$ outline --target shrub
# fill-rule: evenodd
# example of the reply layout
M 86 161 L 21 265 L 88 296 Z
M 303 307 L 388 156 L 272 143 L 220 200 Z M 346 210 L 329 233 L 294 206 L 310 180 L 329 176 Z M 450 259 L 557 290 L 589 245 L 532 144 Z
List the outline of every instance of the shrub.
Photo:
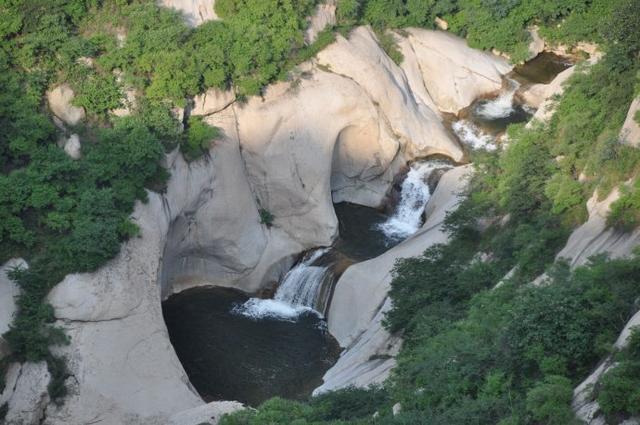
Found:
M 387 32 L 383 31 L 377 31 L 376 34 L 380 45 L 385 52 L 392 60 L 392 61 L 398 65 L 400 65 L 404 59 L 402 54 L 399 49 L 396 41 L 393 34 Z
M 268 210 L 264 208 L 259 208 L 260 223 L 263 224 L 269 228 L 272 227 L 275 218 L 273 214 Z
M 640 328 L 633 328 L 627 346 L 622 352 L 618 354 L 616 359 L 619 363 L 611 370 L 605 374 L 601 381 L 601 385 L 597 393 L 597 399 L 605 414 L 610 415 L 640 415 Z
M 337 4 L 336 15 L 338 25 L 346 26 L 350 26 L 354 25 L 358 22 L 360 18 L 361 6 L 361 2 L 358 0 L 339 0 Z
M 188 126 L 186 132 L 186 138 L 185 142 L 181 144 L 181 150 L 187 160 L 191 161 L 199 158 L 207 152 L 212 141 L 220 135 L 219 129 L 215 127 L 212 127 L 205 123 L 201 117 L 191 116 L 188 121 Z
M 387 392 L 383 388 L 377 387 L 371 387 L 367 389 L 351 387 L 339 390 L 325 393 L 310 399 L 309 404 L 313 411 L 309 418 L 315 421 L 324 421 L 347 420 L 371 417 L 383 405 L 389 403 L 389 397 Z
M 579 423 L 576 419 L 570 404 L 572 400 L 573 392 L 573 386 L 570 380 L 562 376 L 551 375 L 546 377 L 543 382 L 537 385 L 528 392 L 526 397 L 527 409 L 532 415 L 534 419 L 540 423 L 551 425 L 566 425 Z

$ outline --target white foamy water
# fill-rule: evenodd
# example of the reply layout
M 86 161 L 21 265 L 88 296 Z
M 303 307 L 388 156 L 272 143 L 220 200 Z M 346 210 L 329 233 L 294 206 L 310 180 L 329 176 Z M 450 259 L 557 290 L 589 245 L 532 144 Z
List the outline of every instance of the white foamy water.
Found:
M 386 221 L 377 226 L 388 238 L 397 240 L 406 238 L 417 231 L 422 224 L 422 216 L 425 207 L 431 195 L 427 182 L 429 175 L 436 169 L 450 166 L 446 163 L 442 161 L 426 161 L 413 164 L 401 186 L 400 200 L 392 216 Z
M 496 150 L 495 137 L 485 133 L 478 127 L 470 121 L 466 120 L 460 120 L 452 123 L 452 129 L 461 142 L 473 149 L 484 149 L 490 151 Z
M 515 112 L 514 105 L 514 97 L 516 92 L 520 85 L 517 81 L 508 78 L 508 88 L 504 91 L 496 98 L 482 103 L 476 108 L 475 112 L 477 115 L 490 120 L 504 118 L 508 117 Z
M 333 275 L 328 266 L 317 266 L 312 264 L 329 251 L 328 247 L 310 252 L 295 266 L 286 274 L 275 295 L 274 299 L 265 299 L 251 298 L 243 304 L 234 307 L 231 313 L 240 314 L 254 319 L 273 318 L 284 320 L 294 320 L 301 314 L 305 312 L 314 312 L 320 316 L 316 309 L 322 309 L 323 286 L 333 280 Z

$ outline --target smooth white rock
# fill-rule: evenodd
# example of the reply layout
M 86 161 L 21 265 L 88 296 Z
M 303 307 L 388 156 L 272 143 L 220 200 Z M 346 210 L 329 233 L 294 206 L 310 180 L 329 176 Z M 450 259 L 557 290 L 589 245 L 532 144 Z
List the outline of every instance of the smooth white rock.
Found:
M 619 198 L 621 192 L 616 187 L 603 201 L 598 201 L 596 193 L 587 201 L 587 207 L 589 214 L 588 220 L 572 232 L 564 248 L 558 253 L 557 258 L 567 259 L 573 268 L 586 263 L 591 256 L 603 253 L 607 253 L 613 258 L 625 257 L 630 255 L 635 247 L 640 245 L 640 229 L 627 233 L 607 227 L 606 220 L 610 210 L 611 204 Z
M 194 104 L 190 115 L 201 116 L 205 116 L 213 114 L 222 110 L 229 106 L 231 103 L 235 101 L 235 93 L 231 90 L 226 90 L 224 91 L 219 89 L 211 88 L 204 93 L 199 95 L 194 98 Z
M 636 97 L 631 104 L 626 118 L 620 133 L 620 139 L 625 143 L 635 147 L 640 147 L 640 124 L 635 120 L 636 115 L 640 110 L 640 97 Z
M 214 9 L 215 0 L 158 0 L 159 5 L 170 8 L 172 8 L 182 13 L 188 25 L 195 27 L 207 21 L 218 19 Z
M 77 160 L 81 158 L 81 145 L 79 135 L 73 133 L 66 141 L 63 148 L 66 154 L 72 159 Z
M 480 96 L 500 91 L 502 84 L 502 77 L 511 71 L 513 67 L 503 58 L 471 48 L 466 44 L 465 40 L 443 31 L 434 31 L 419 29 L 408 29 L 408 39 L 416 54 L 427 90 L 441 111 L 455 113 L 468 106 Z
M 245 408 L 241 403 L 230 401 L 215 401 L 186 411 L 178 413 L 170 418 L 170 425 L 199 425 L 204 423 L 213 425 L 217 424 L 224 415 L 232 413 Z
M 66 84 L 62 84 L 47 92 L 47 97 L 49 108 L 53 114 L 65 123 L 73 126 L 78 124 L 85 116 L 84 108 L 75 106 L 71 103 L 74 97 L 74 93 L 70 86 Z
M 331 27 L 337 24 L 336 15 L 336 8 L 337 0 L 326 0 L 318 5 L 313 15 L 308 20 L 308 26 L 304 37 L 307 44 L 313 43 L 317 38 L 318 34 L 328 27 Z

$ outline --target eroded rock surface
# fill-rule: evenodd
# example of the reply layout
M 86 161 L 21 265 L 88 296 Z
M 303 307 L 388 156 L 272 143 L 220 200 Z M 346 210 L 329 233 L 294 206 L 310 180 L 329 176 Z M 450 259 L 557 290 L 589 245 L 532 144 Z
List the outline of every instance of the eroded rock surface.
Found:
M 640 245 L 640 229 L 629 233 L 607 227 L 606 218 L 609 213 L 611 204 L 619 198 L 620 194 L 619 189 L 615 189 L 603 200 L 599 201 L 596 193 L 587 202 L 589 217 L 585 223 L 572 232 L 564 248 L 559 252 L 557 257 L 567 259 L 572 267 L 585 264 L 589 258 L 596 254 L 607 253 L 613 258 L 629 256 L 635 247 Z
M 214 10 L 215 0 L 158 0 L 158 3 L 162 6 L 175 9 L 183 14 L 188 25 L 195 27 L 207 21 L 216 19 L 218 18 Z
M 636 117 L 640 111 L 640 96 L 639 98 L 634 99 L 630 106 L 629 110 L 620 134 L 620 139 L 625 143 L 635 147 L 640 147 L 640 125 L 636 119 Z
M 62 84 L 47 92 L 47 97 L 49 108 L 54 115 L 65 123 L 71 125 L 77 125 L 85 116 L 84 108 L 71 105 L 74 97 L 74 93 L 70 86 L 66 84 Z
M 432 31 L 420 29 L 408 29 L 408 40 L 416 55 L 423 77 L 426 89 L 441 111 L 445 112 L 456 113 L 468 106 L 480 96 L 500 91 L 502 85 L 502 77 L 511 71 L 512 67 L 506 60 L 495 55 L 470 48 L 463 39 L 442 31 Z
M 305 33 L 305 42 L 309 44 L 313 43 L 317 38 L 318 34 L 328 27 L 336 26 L 336 10 L 337 0 L 326 0 L 318 5 L 314 14 L 309 19 L 308 27 Z

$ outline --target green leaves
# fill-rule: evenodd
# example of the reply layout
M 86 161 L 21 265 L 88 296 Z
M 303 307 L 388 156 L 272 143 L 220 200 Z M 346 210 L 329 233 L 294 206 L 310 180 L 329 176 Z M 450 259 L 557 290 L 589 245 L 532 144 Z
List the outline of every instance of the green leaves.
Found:
M 199 158 L 207 152 L 210 145 L 215 138 L 219 137 L 220 133 L 218 128 L 209 126 L 199 117 L 193 116 L 189 118 L 185 142 L 181 143 L 181 150 L 187 160 L 194 160 Z

